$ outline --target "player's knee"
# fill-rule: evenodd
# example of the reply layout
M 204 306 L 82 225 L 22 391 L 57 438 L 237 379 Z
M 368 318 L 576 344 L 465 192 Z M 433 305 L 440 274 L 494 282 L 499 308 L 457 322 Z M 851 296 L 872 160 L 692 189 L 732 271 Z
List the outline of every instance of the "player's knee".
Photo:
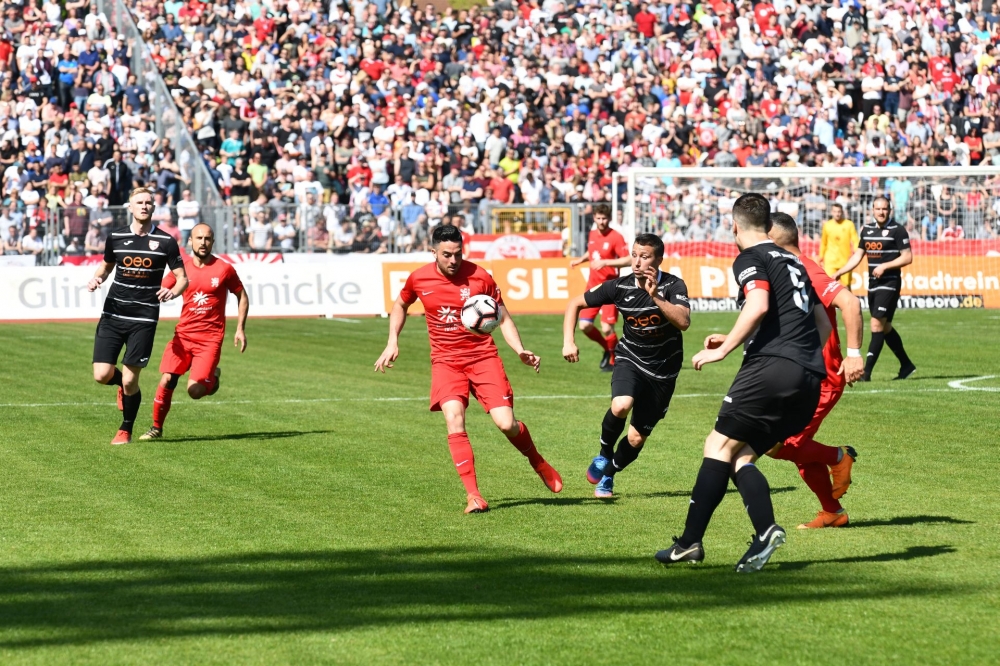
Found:
M 114 368 L 98 367 L 94 367 L 94 378 L 97 383 L 104 385 L 111 381 L 114 375 Z
M 170 390 L 176 389 L 180 376 L 172 374 L 165 374 L 161 380 L 161 386 L 162 386 Z
M 613 415 L 618 418 L 623 418 L 628 415 L 633 405 L 633 398 L 629 396 L 620 396 L 612 399 L 611 410 Z
M 593 328 L 593 322 L 589 320 L 580 320 L 578 326 L 581 331 L 585 332 Z
M 634 448 L 641 448 L 644 444 L 647 438 L 648 437 L 637 431 L 634 427 L 630 427 L 627 435 L 627 439 L 630 446 Z
M 519 429 L 517 422 L 512 413 L 507 414 L 492 414 L 495 425 L 507 436 L 517 436 Z

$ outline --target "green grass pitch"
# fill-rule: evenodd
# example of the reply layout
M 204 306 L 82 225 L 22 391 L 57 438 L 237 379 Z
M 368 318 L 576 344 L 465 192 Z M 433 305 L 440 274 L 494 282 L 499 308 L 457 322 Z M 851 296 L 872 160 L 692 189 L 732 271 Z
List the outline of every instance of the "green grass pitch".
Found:
M 387 377 L 371 372 L 386 337 L 386 320 L 252 320 L 247 354 L 239 356 L 226 339 L 221 392 L 196 404 L 179 390 L 162 441 L 109 447 L 119 419 L 111 389 L 93 384 L 90 367 L 94 324 L 1 325 L 0 396 L 0 664 L 275 664 L 583 664 L 995 664 L 1000 654 L 1000 494 L 997 490 L 1000 443 L 1000 319 L 996 311 L 899 312 L 896 323 L 919 370 L 911 381 L 891 382 L 898 366 L 887 348 L 872 383 L 850 389 L 818 436 L 826 443 L 858 447 L 855 484 L 844 500 L 853 528 L 796 532 L 819 508 L 790 463 L 767 459 L 760 464 L 772 486 L 777 518 L 790 531 L 788 542 L 760 575 L 738 576 L 731 570 L 752 530 L 735 490 L 728 494 L 708 531 L 705 565 L 667 570 L 651 557 L 681 531 L 705 436 L 739 363 L 739 354 L 700 373 L 684 369 L 670 412 L 633 466 L 618 477 L 615 502 L 596 500 L 584 476 L 609 399 L 609 376 L 597 372 L 597 348 L 580 334 L 583 362 L 573 367 L 561 360 L 561 317 L 517 317 L 526 345 L 543 357 L 541 374 L 535 375 L 500 344 L 515 393 L 517 416 L 528 424 L 541 451 L 564 476 L 565 490 L 552 496 L 474 402 L 468 419 L 482 491 L 494 510 L 485 515 L 463 516 L 464 492 L 450 461 L 442 417 L 428 412 L 429 358 L 423 319 L 411 318 L 402 336 L 400 360 Z M 136 435 L 149 427 L 158 358 L 173 329 L 162 324 L 153 362 L 141 378 L 144 398 Z M 686 344 L 689 359 L 709 332 L 729 330 L 733 315 L 695 314 Z

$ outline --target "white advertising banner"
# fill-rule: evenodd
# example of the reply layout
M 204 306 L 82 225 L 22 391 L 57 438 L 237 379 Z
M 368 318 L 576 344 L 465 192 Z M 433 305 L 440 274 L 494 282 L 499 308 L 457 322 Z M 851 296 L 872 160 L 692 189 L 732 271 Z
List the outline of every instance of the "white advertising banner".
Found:
M 250 297 L 251 316 L 355 316 L 384 314 L 382 262 L 363 257 L 345 256 L 334 261 L 312 264 L 273 264 L 247 263 L 234 265 Z M 0 321 L 51 320 L 96 320 L 100 315 L 109 284 L 91 295 L 85 286 L 95 271 L 93 266 L 58 266 L 54 267 L 0 267 Z M 160 318 L 175 318 L 180 316 L 180 302 L 171 302 L 162 306 Z M 231 295 L 227 309 L 227 315 L 236 316 L 236 300 Z

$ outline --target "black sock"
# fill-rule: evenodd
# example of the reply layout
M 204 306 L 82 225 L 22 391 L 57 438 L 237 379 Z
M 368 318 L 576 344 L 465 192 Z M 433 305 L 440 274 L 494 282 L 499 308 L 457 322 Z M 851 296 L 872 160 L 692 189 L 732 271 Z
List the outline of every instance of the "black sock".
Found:
M 123 377 L 121 372 L 117 367 L 114 369 L 114 373 L 112 377 L 107 383 L 108 386 L 112 385 L 121 387 L 123 384 Z
M 141 391 L 137 391 L 134 395 L 129 395 L 125 394 L 123 397 L 123 420 L 120 429 L 130 433 L 132 433 L 134 422 L 139 410 L 141 403 Z
M 864 372 L 865 376 L 870 378 L 873 368 L 877 362 L 885 341 L 885 334 L 881 332 L 872 333 L 867 355 Z
M 905 350 L 901 338 L 895 328 L 892 331 L 884 336 L 885 343 L 895 355 L 903 368 L 913 365 Z
M 684 532 L 678 544 L 684 547 L 688 547 L 702 540 L 713 513 L 724 497 L 728 486 L 731 467 L 730 463 L 704 457 L 692 494 Z
M 601 455 L 610 461 L 614 456 L 614 445 L 624 430 L 627 419 L 616 417 L 609 408 L 603 419 L 600 445 L 601 443 Z
M 604 469 L 604 474 L 608 476 L 614 476 L 614 474 L 621 471 L 635 460 L 639 455 L 643 446 L 634 447 L 629 443 L 627 437 L 623 437 L 618 444 L 611 463 Z
M 768 481 L 754 464 L 747 464 L 738 470 L 735 476 L 737 489 L 740 493 L 757 535 L 764 534 L 769 527 L 774 524 L 775 520 Z

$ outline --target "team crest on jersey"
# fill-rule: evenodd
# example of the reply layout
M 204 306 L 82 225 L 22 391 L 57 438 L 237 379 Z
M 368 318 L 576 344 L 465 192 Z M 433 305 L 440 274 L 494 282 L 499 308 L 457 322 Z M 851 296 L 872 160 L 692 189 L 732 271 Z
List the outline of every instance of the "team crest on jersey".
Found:
M 882 236 L 885 237 L 889 235 L 889 231 L 887 229 L 883 229 L 882 232 Z
M 460 290 L 460 298 L 463 302 L 470 298 L 470 288 L 466 287 L 462 287 Z
M 149 241 L 148 246 L 150 250 L 155 250 L 159 247 L 160 243 L 157 241 Z
M 212 278 L 211 279 L 211 285 L 213 288 L 217 288 L 219 286 L 220 282 L 219 278 L 218 277 L 214 277 Z

